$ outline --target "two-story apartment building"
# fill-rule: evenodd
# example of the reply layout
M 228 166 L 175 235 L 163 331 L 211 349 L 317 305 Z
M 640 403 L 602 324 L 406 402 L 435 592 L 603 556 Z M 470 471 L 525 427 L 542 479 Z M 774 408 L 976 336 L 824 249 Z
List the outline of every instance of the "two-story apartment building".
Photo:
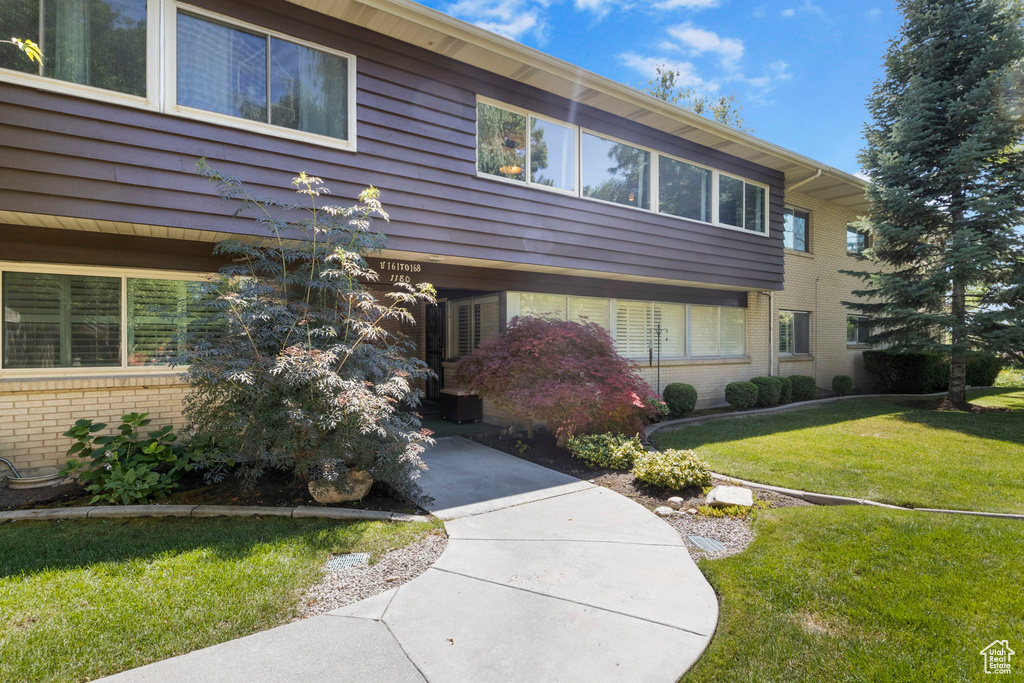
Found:
M 282 193 L 299 170 L 324 178 L 338 202 L 351 203 L 362 188 L 376 185 L 390 214 L 387 251 L 375 260 L 383 286 L 399 281 L 431 281 L 439 291 L 440 305 L 416 311 L 418 352 L 441 374 L 430 393 L 442 388 L 444 363 L 467 353 L 518 315 L 544 314 L 598 322 L 610 330 L 622 354 L 636 361 L 652 385 L 684 380 L 698 387 L 702 405 L 721 404 L 726 383 L 766 374 L 811 374 L 826 388 L 835 374 L 860 376 L 858 327 L 841 304 L 855 284 L 836 270 L 853 264 L 846 225 L 866 209 L 863 181 L 778 146 L 721 125 L 408 0 L 9 0 L 0 6 L 2 31 L 39 42 L 46 58 L 39 67 L 12 48 L 0 54 L 0 453 L 28 472 L 60 464 L 67 442 L 60 434 L 79 416 L 108 421 L 134 409 L 179 426 L 184 385 L 165 364 L 178 323 L 153 310 L 177 305 L 187 318 L 186 283 L 220 267 L 211 247 L 220 239 L 259 234 L 253 221 L 238 217 L 193 170 L 199 157 L 266 194 Z

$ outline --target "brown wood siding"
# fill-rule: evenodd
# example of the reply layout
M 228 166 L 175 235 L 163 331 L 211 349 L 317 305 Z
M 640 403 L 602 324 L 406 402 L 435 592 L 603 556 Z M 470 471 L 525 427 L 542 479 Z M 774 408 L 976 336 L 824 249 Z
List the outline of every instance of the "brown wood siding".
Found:
M 388 235 L 390 249 L 653 277 L 759 289 L 781 289 L 783 277 L 782 220 L 783 196 L 780 173 L 592 109 L 345 23 L 271 0 L 242 4 L 218 0 L 195 4 L 358 55 L 358 154 L 172 116 L 0 83 L 0 209 L 246 234 L 259 229 L 252 221 L 230 217 L 234 207 L 219 201 L 212 186 L 194 175 L 195 160 L 204 155 L 216 167 L 246 180 L 255 192 L 278 195 L 299 170 L 323 177 L 339 202 L 349 203 L 367 184 L 379 187 L 392 222 L 378 225 Z M 476 177 L 475 165 L 475 98 L 478 93 L 771 185 L 769 215 L 771 238 Z

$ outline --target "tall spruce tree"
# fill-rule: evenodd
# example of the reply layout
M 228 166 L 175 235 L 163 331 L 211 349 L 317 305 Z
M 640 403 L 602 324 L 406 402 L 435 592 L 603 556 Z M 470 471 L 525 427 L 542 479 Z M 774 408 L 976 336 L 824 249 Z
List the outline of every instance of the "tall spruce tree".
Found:
M 885 54 L 886 77 L 877 83 L 868 104 L 873 120 L 866 127 L 867 146 L 859 158 L 872 183 L 868 191 L 873 209 L 858 225 L 871 236 L 863 257 L 873 271 L 846 271 L 863 278 L 868 285 L 854 294 L 861 299 L 846 306 L 875 318 L 874 341 L 898 350 L 940 351 L 950 357 L 950 380 L 944 408 L 971 410 L 965 391 L 965 362 L 969 349 L 982 349 L 1019 356 L 1024 348 L 1024 241 L 1018 228 L 1024 218 L 1024 122 L 1020 71 L 1024 53 L 1024 11 L 1019 0 L 898 0 L 904 23 Z

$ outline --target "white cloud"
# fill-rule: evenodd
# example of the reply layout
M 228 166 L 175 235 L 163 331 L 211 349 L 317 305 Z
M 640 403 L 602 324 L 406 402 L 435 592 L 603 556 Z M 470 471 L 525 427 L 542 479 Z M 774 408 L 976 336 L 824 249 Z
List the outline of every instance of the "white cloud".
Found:
M 653 3 L 653 8 L 661 10 L 684 9 L 701 9 L 717 7 L 721 4 L 721 0 L 659 0 Z
M 807 14 L 812 14 L 820 16 L 825 16 L 825 11 L 821 6 L 814 3 L 813 0 L 805 0 L 800 6 L 785 9 L 780 12 L 781 16 L 788 18 L 796 16 L 798 13 Z
M 661 56 L 644 56 L 633 53 L 622 53 L 618 57 L 621 62 L 644 77 L 649 79 L 655 77 L 657 73 L 657 67 L 662 66 L 678 73 L 677 84 L 681 87 L 697 87 L 709 90 L 716 90 L 720 87 L 716 84 L 705 81 L 699 74 L 694 64 L 688 61 L 680 62 Z
M 882 10 L 878 8 L 872 8 L 867 11 L 866 15 L 870 20 L 874 20 L 881 16 Z
M 693 55 L 712 54 L 719 58 L 723 67 L 731 70 L 736 68 L 745 51 L 743 41 L 732 38 L 722 38 L 717 33 L 696 27 L 689 22 L 668 28 L 667 33 L 677 42 L 680 49 Z
M 543 11 L 548 7 L 546 1 L 526 0 L 460 0 L 445 7 L 445 12 L 471 22 L 480 27 L 519 42 L 530 35 L 540 42 L 544 41 L 547 28 Z

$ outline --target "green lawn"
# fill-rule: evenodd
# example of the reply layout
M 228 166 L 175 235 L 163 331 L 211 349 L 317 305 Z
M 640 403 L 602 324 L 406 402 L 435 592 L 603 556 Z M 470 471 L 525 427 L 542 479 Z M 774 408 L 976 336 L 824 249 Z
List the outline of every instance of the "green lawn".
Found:
M 682 680 L 688 683 L 730 681 L 816 682 L 823 681 L 954 681 L 986 679 L 979 651 L 996 639 L 1009 639 L 1019 653 L 1024 639 L 1024 523 L 1017 521 L 853 507 L 776 509 L 761 513 L 755 523 L 756 539 L 746 551 L 730 558 L 701 561 L 700 567 L 721 596 L 721 624 L 706 654 Z
M 372 552 L 376 558 L 387 550 L 416 540 L 436 525 L 371 522 L 335 523 L 323 520 L 270 519 L 180 519 L 38 522 L 0 524 L 0 681 L 82 681 L 198 649 L 287 622 L 296 615 L 301 590 L 317 582 L 323 561 L 333 552 Z
M 770 415 L 718 420 L 655 434 L 654 440 L 660 448 L 693 448 L 708 462 L 714 471 L 748 480 L 811 491 L 872 499 L 897 505 L 1024 513 L 1024 389 L 992 389 L 971 392 L 972 401 L 981 405 L 1012 409 L 1006 413 L 965 413 L 939 412 L 929 408 L 938 400 L 922 399 L 903 405 L 880 399 L 855 400 Z

